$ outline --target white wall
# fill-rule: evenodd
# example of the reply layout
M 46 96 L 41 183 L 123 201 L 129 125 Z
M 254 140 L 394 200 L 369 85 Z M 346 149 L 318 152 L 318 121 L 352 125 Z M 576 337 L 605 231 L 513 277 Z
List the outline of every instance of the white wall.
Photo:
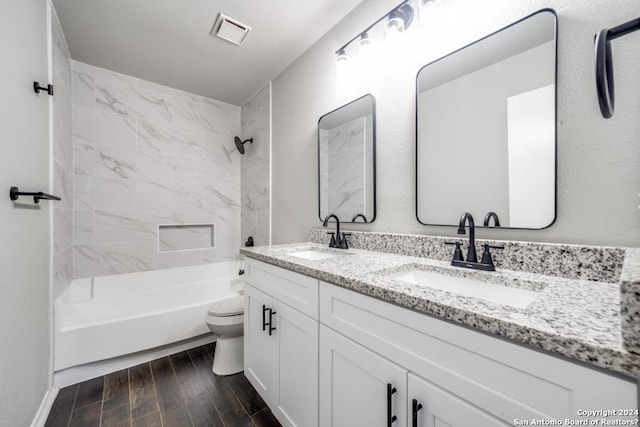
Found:
M 9 186 L 19 186 L 21 191 L 51 191 L 50 167 L 49 109 L 51 98 L 44 93 L 36 95 L 33 90 L 33 80 L 45 85 L 50 82 L 47 61 L 47 2 L 40 0 L 23 0 L 18 2 L 4 3 L 0 15 L 0 48 L 3 64 L 0 68 L 0 89 L 2 96 L 0 103 L 0 178 L 0 272 L 0 384 L 0 426 L 29 426 L 48 388 L 50 378 L 49 359 L 50 349 L 49 340 L 50 316 L 49 312 L 50 242 L 50 202 L 44 201 L 33 207 L 33 199 L 22 198 L 15 204 L 8 198 Z
M 377 120 L 377 219 L 373 224 L 349 225 L 351 229 L 454 236 L 456 228 L 420 226 L 415 217 L 415 76 L 421 66 L 544 7 L 554 8 L 558 15 L 558 215 L 554 225 L 542 231 L 514 230 L 479 230 L 479 237 L 504 239 L 631 246 L 640 246 L 640 216 L 637 209 L 640 186 L 640 122 L 636 119 L 640 114 L 640 61 L 636 50 L 640 32 L 613 41 L 617 92 L 615 117 L 604 121 L 599 112 L 595 89 L 593 65 L 593 36 L 599 29 L 616 25 L 640 14 L 640 6 L 636 0 L 618 0 L 614 8 L 607 0 L 532 0 L 515 2 L 511 0 L 451 0 L 441 1 L 421 34 L 401 43 L 377 66 L 362 72 L 349 84 L 341 85 L 336 82 L 334 51 L 396 5 L 398 0 L 366 0 L 278 77 L 273 83 L 273 244 L 306 240 L 309 227 L 319 226 L 317 192 L 317 121 L 320 116 L 366 93 L 376 96 Z
M 240 245 L 240 155 L 235 148 L 233 137 L 240 132 L 240 107 L 73 61 L 73 75 L 74 213 L 74 278 L 152 270 L 235 259 Z M 214 224 L 215 247 L 204 248 L 199 244 L 204 236 L 194 227 L 187 233 L 173 234 L 172 241 L 159 244 L 158 225 Z M 200 248 L 188 250 L 158 251 L 159 246 L 165 247 L 169 245 L 174 248 Z M 180 243 L 173 238 L 183 236 Z

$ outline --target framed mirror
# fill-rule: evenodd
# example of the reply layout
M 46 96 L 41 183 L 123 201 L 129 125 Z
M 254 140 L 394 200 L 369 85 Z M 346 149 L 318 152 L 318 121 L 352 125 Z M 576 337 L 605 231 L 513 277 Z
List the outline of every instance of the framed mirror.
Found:
M 535 13 L 459 50 L 423 67 L 417 74 L 416 91 L 416 205 L 418 221 L 425 225 L 457 225 L 463 212 L 471 212 L 479 226 L 489 212 L 496 212 L 501 228 L 543 229 L 555 222 L 556 210 L 556 49 L 557 20 L 554 11 L 546 9 Z
M 375 98 L 368 94 L 322 116 L 318 123 L 318 171 L 319 193 L 319 215 L 321 222 L 328 214 L 334 214 L 343 222 L 371 222 L 375 220 L 376 213 L 375 186 L 375 141 L 376 137 L 375 112 Z

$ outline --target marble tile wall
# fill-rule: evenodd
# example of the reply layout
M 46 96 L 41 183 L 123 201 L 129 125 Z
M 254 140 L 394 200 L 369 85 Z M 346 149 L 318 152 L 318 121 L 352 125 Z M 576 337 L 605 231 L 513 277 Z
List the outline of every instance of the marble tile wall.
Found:
M 271 228 L 270 201 L 270 172 L 271 118 L 270 114 L 271 94 L 271 87 L 269 83 L 242 106 L 242 125 L 241 136 L 243 140 L 253 138 L 253 144 L 245 143 L 245 153 L 241 159 L 242 181 L 241 187 L 242 197 L 242 229 L 241 233 L 243 242 L 251 235 L 254 239 L 255 245 L 261 245 L 270 244 L 271 240 L 270 232 Z
M 53 296 L 54 300 L 66 288 L 72 279 L 73 271 L 73 176 L 72 111 L 71 102 L 72 96 L 71 57 L 54 8 L 52 8 L 52 59 L 53 83 L 55 90 L 55 95 L 52 99 L 53 129 L 53 194 L 60 196 L 62 200 L 53 204 L 53 240 L 52 244 L 53 264 Z
M 74 61 L 72 65 L 73 93 L 74 221 L 74 278 L 152 270 L 235 259 L 240 243 L 240 155 L 233 144 L 233 136 L 240 133 L 240 111 L 239 107 Z M 175 251 L 158 251 L 158 228 L 159 224 L 215 224 L 215 248 Z

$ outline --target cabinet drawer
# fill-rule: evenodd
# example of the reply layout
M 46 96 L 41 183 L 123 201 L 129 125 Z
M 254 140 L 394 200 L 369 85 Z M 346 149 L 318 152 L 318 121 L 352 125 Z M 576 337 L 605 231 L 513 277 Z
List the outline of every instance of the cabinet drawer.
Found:
M 245 262 L 245 281 L 249 284 L 281 301 L 304 314 L 314 319 L 318 319 L 318 280 L 278 267 L 259 261 L 247 258 Z
M 627 407 L 637 408 L 637 385 L 632 381 L 610 375 L 512 343 L 357 293 L 325 282 L 320 282 L 320 322 L 357 342 L 469 402 L 510 423 L 515 419 L 529 419 L 534 418 L 577 419 L 577 410 Z

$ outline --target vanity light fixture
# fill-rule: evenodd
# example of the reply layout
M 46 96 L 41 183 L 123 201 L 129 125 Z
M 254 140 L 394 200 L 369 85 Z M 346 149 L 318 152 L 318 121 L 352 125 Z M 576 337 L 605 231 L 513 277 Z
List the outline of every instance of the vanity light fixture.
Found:
M 374 38 L 386 37 L 393 38 L 397 35 L 406 32 L 413 22 L 416 8 L 424 3 L 426 0 L 406 0 L 383 16 L 335 51 L 335 57 L 338 77 L 344 74 L 342 69 L 346 68 L 347 58 L 355 56 L 353 55 L 364 57 L 369 55 L 372 48 L 376 42 Z

